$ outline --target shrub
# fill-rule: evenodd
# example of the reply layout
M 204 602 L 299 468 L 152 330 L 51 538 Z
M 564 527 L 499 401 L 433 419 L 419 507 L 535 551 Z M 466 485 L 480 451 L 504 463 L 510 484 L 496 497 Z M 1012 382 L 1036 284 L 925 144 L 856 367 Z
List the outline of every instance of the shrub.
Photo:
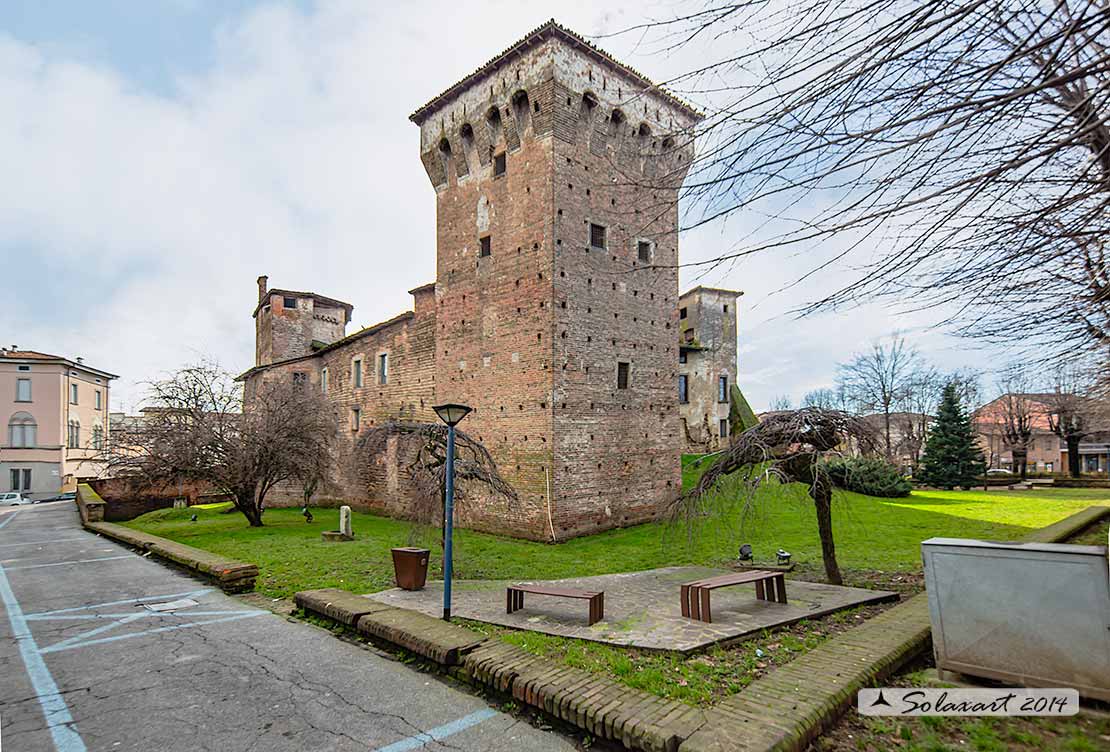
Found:
M 834 484 L 840 488 L 870 496 L 891 498 L 908 496 L 912 488 L 910 481 L 903 477 L 897 468 L 884 459 L 863 457 L 864 458 L 837 458 L 829 460 L 824 464 Z

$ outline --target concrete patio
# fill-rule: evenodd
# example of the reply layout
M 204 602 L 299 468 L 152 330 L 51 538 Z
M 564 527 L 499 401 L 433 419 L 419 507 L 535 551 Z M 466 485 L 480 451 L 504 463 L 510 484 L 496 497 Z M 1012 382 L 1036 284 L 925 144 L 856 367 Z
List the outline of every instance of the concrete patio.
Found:
M 453 592 L 453 614 L 458 617 L 547 634 L 641 648 L 693 652 L 718 643 L 852 607 L 896 599 L 897 593 L 838 586 L 787 579 L 787 605 L 757 600 L 754 585 L 741 585 L 713 591 L 713 624 L 707 624 L 680 616 L 679 590 L 682 583 L 730 571 L 703 567 L 671 567 L 638 572 L 559 580 L 528 582 L 605 592 L 605 619 L 587 627 L 587 607 L 584 601 L 528 594 L 523 610 L 506 615 L 505 587 L 525 581 L 456 581 Z M 421 591 L 388 590 L 368 596 L 374 600 L 436 616 L 442 613 L 442 582 L 436 581 Z

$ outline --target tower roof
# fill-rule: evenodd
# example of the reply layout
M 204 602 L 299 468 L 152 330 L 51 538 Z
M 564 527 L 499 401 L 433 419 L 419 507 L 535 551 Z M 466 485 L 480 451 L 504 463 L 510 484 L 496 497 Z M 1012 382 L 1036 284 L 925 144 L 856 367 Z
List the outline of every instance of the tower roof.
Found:
M 552 19 L 530 32 L 507 49 L 415 111 L 409 119 L 420 126 L 431 113 L 479 80 L 494 72 L 528 50 L 552 38 L 558 39 L 597 61 L 628 77 L 644 88 L 657 92 L 663 99 L 697 119 L 704 118 L 703 114 L 664 88 L 655 84 L 645 76 L 634 69 L 622 63 L 581 36 Z

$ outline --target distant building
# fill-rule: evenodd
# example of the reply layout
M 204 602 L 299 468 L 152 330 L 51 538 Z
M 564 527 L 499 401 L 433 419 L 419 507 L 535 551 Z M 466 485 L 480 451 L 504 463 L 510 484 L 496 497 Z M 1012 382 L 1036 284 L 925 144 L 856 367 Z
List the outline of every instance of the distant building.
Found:
M 1068 469 L 1068 453 L 1066 443 L 1051 430 L 1050 418 L 1054 393 L 1031 393 L 1022 395 L 1030 404 L 1033 429 L 1027 451 L 1027 472 L 1066 473 Z M 1008 395 L 1003 395 L 979 408 L 972 417 L 988 467 L 1017 471 L 1013 459 L 1012 448 L 1006 440 L 1004 401 Z M 1079 446 L 1081 473 L 1106 473 L 1110 462 L 1110 431 L 1094 431 Z
M 679 297 L 679 346 L 678 389 L 679 411 L 683 424 L 684 452 L 695 453 L 715 451 L 728 444 L 731 390 L 737 379 L 737 300 L 743 292 L 698 286 Z
M 57 494 L 61 490 L 72 490 L 79 480 L 101 476 L 105 467 L 97 458 L 109 437 L 109 385 L 116 375 L 84 364 L 81 358 L 72 359 L 13 347 L 0 350 L 0 404 L 7 428 L 0 450 L 0 483 L 5 490 L 19 491 L 36 498 Z
M 892 412 L 890 416 L 890 459 L 906 476 L 914 473 L 921 459 L 929 433 L 935 420 L 934 416 L 910 412 Z M 874 432 L 878 450 L 886 453 L 886 416 L 882 413 L 875 413 L 862 416 Z

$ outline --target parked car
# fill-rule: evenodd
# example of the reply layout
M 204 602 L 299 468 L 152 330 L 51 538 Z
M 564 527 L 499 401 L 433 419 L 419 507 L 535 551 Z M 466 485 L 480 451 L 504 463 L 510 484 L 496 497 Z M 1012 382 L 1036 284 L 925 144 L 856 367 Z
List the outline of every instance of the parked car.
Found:
M 76 497 L 76 492 L 66 492 L 54 496 L 36 500 L 32 503 L 40 503 L 62 501 L 74 501 Z
M 32 500 L 18 492 L 7 492 L 3 493 L 0 493 L 0 506 L 12 506 L 28 504 L 32 504 Z
M 987 476 L 1012 476 L 1013 474 L 1011 471 L 1003 468 L 993 468 L 987 470 L 986 473 Z

